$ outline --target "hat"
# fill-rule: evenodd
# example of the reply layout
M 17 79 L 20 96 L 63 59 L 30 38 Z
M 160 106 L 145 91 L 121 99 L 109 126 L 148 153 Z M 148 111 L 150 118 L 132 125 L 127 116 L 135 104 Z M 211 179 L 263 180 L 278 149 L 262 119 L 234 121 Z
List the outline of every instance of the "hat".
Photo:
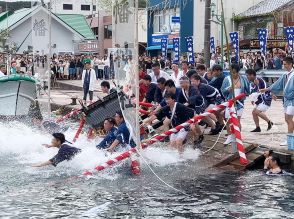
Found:
M 84 64 L 91 64 L 91 60 L 89 59 L 84 59 Z
M 65 139 L 65 138 L 64 134 L 60 133 L 53 133 L 52 135 L 55 139 L 60 141 L 62 145 L 66 140 Z

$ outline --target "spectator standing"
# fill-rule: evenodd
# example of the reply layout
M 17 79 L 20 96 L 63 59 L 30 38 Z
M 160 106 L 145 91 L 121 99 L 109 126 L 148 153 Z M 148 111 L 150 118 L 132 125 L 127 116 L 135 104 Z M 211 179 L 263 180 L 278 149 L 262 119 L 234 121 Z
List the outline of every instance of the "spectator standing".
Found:
M 96 80 L 96 76 L 95 72 L 91 67 L 91 63 L 92 62 L 89 61 L 85 62 L 85 69 L 83 70 L 82 77 L 82 81 L 83 85 L 84 95 L 83 99 L 85 104 L 87 103 L 87 96 L 89 93 L 90 100 L 90 104 L 92 103 L 93 99 L 93 94 Z

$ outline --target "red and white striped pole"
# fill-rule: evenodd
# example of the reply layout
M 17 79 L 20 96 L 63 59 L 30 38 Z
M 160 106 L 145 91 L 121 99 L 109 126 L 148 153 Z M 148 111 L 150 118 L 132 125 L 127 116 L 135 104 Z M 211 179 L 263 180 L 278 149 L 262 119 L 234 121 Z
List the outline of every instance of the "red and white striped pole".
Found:
M 148 147 L 148 146 L 165 138 L 165 137 L 177 132 L 193 123 L 197 122 L 205 117 L 206 117 L 220 110 L 224 110 L 225 108 L 233 105 L 234 101 L 239 100 L 245 97 L 247 95 L 243 94 L 239 94 L 235 99 L 236 100 L 229 100 L 229 101 L 214 107 L 214 108 L 202 114 L 198 115 L 184 123 L 174 128 L 167 131 L 160 135 L 158 135 L 143 143 L 142 144 L 142 148 L 144 149 Z M 100 171 L 106 168 L 107 167 L 112 165 L 116 163 L 129 157 L 130 155 L 131 154 L 136 152 L 136 148 L 132 148 L 132 149 L 111 160 L 108 161 L 103 164 L 96 166 L 95 169 L 96 171 Z M 87 175 L 91 175 L 94 173 L 90 171 L 87 171 L 82 174 Z
M 235 108 L 232 104 L 232 106 L 230 106 L 230 121 L 231 129 L 232 133 L 230 134 L 233 134 L 236 140 L 237 141 L 232 143 L 232 144 L 236 143 L 237 144 L 237 148 L 240 158 L 240 163 L 243 165 L 247 165 L 248 163 L 248 161 L 245 152 L 245 148 L 243 144 L 241 135 L 240 124 L 238 117 L 237 117 Z
M 84 117 L 82 117 L 80 121 L 80 124 L 78 129 L 73 140 L 73 142 L 76 142 L 77 138 L 78 139 L 81 132 L 84 126 L 86 121 Z

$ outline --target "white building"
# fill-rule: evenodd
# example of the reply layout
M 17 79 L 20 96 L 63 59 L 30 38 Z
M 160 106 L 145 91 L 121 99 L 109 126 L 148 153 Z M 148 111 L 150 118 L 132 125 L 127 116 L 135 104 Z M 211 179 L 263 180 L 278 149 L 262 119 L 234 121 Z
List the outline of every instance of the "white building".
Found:
M 50 30 L 49 13 L 47 9 L 41 6 L 34 6 L 36 7 L 22 9 L 10 14 L 7 12 L 0 14 L 0 30 L 3 31 L 9 30 L 9 36 L 5 44 L 15 48 L 16 53 L 22 53 L 29 50 L 37 52 L 42 55 L 48 54 L 49 50 L 49 34 L 51 30 L 52 42 L 52 53 L 58 53 L 62 52 L 69 53 L 74 53 L 79 42 L 81 42 L 95 39 L 94 35 L 86 21 L 84 15 L 57 15 L 52 13 L 51 26 Z
M 57 14 L 81 14 L 86 16 L 91 15 L 97 13 L 97 4 L 96 0 L 64 0 L 62 1 L 58 0 L 54 0 L 56 1 L 52 1 L 52 11 Z
M 226 23 L 227 33 L 234 31 L 237 31 L 234 23 L 232 19 L 235 15 L 237 15 L 264 0 L 223 0 L 224 5 L 225 19 Z M 205 0 L 194 0 L 194 13 L 195 11 L 194 18 L 194 38 L 195 52 L 202 52 L 204 48 L 204 28 L 205 6 Z M 215 42 L 216 46 L 220 46 L 221 38 L 221 26 L 211 21 L 211 36 L 215 36 Z M 214 8 L 215 14 L 221 15 L 221 5 L 220 0 L 211 0 L 217 6 Z M 216 20 L 215 16 L 212 20 Z

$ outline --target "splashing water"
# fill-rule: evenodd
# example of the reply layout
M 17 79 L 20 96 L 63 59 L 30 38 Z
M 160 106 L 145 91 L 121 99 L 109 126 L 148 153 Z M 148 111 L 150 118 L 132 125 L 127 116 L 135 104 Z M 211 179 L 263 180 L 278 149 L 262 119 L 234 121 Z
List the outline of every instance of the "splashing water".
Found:
M 42 144 L 51 142 L 51 137 L 50 135 L 31 128 L 21 123 L 14 122 L 7 124 L 0 124 L 0 133 L 6 137 L 0 138 L 0 156 L 4 155 L 7 156 L 12 157 L 19 163 L 28 166 L 32 164 L 48 160 L 57 153 L 57 148 L 46 148 L 42 146 Z M 81 135 L 77 142 L 73 145 L 82 149 L 81 153 L 77 155 L 74 159 L 68 162 L 63 162 L 55 168 L 51 168 L 57 171 L 64 170 L 68 173 L 77 173 L 89 169 L 93 169 L 96 165 L 105 162 L 121 153 L 117 153 L 110 154 L 97 150 L 95 146 L 101 139 L 94 141 L 88 141 L 85 135 Z M 179 163 L 188 160 L 195 160 L 199 157 L 199 152 L 191 149 L 189 149 L 180 157 L 176 150 L 166 148 L 158 148 L 150 147 L 143 152 L 143 156 L 151 163 L 161 166 Z M 69 129 L 65 134 L 67 140 L 71 141 L 73 138 L 76 131 Z M 35 168 L 26 167 L 28 172 L 32 173 Z M 48 170 L 50 168 L 42 168 Z M 36 169 L 38 172 L 40 169 Z
M 142 162 L 142 174 L 138 176 L 131 176 L 128 161 L 122 163 L 95 175 L 94 179 L 88 180 L 72 177 L 80 175 L 85 169 L 91 169 L 96 165 L 116 155 L 114 154 L 105 156 L 104 152 L 96 150 L 95 146 L 98 141 L 88 142 L 86 136 L 82 135 L 75 145 L 84 150 L 71 161 L 62 163 L 56 167 L 36 168 L 28 167 L 33 163 L 47 160 L 56 154 L 57 150 L 44 148 L 41 144 L 51 142 L 51 136 L 30 128 L 15 122 L 7 124 L 0 124 L 0 176 L 0 218 L 130 218 L 206 218 L 210 217 L 221 218 L 291 218 L 293 214 L 293 201 L 294 195 L 293 178 L 268 177 L 259 172 L 247 173 L 228 173 L 217 170 L 207 169 L 203 170 L 203 157 L 197 158 L 200 152 L 189 149 L 181 156 L 174 150 L 152 146 L 141 152 L 147 162 L 151 164 L 156 173 L 168 183 L 192 196 L 186 196 L 163 185 L 156 178 Z M 76 130 L 68 130 L 65 134 L 69 141 L 73 138 Z

